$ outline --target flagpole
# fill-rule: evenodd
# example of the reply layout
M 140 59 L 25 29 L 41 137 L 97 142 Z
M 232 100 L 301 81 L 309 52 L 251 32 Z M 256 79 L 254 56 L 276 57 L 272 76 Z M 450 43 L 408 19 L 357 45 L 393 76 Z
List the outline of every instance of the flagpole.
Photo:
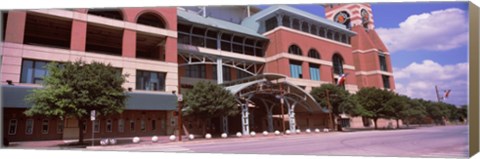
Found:
M 436 84 L 435 87 L 435 88 L 437 99 L 437 101 L 440 102 L 440 97 L 438 92 L 438 88 Z

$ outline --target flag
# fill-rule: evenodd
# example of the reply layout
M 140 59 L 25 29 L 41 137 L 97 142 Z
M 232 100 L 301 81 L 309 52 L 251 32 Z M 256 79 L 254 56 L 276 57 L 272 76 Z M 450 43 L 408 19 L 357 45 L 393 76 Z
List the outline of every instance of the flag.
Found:
M 337 86 L 342 85 L 345 81 L 346 77 L 348 74 L 349 73 L 345 73 L 341 75 L 337 82 Z
M 445 92 L 443 98 L 446 99 L 448 98 L 449 94 L 451 91 L 450 89 L 448 90 L 443 91 Z

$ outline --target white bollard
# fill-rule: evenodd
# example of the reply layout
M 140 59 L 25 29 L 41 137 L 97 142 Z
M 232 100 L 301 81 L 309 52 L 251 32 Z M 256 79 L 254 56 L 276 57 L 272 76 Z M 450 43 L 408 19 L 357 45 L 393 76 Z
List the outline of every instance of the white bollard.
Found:
M 191 134 L 188 136 L 189 140 L 193 140 L 195 138 L 193 134 Z
M 329 132 L 329 129 L 325 128 L 324 127 L 323 132 Z
M 134 142 L 132 143 L 139 143 L 140 142 L 140 138 L 138 137 L 134 137 L 132 141 Z
M 316 128 L 315 131 L 316 133 L 320 133 L 320 129 Z
M 153 140 L 151 141 L 155 143 L 158 142 L 158 137 L 157 136 L 153 136 L 151 140 Z
M 305 132 L 307 133 L 311 133 L 311 130 L 310 129 L 306 129 Z
M 253 130 L 250 134 L 252 137 L 256 136 L 256 134 Z
M 211 137 L 212 137 L 210 133 L 207 133 L 205 136 L 206 139 L 211 139 Z
M 109 143 L 109 144 L 114 145 L 117 143 L 116 139 L 115 139 L 111 138 L 113 139 L 108 139 Z
M 176 140 L 176 136 L 175 135 L 171 135 L 169 138 L 170 141 L 175 141 Z
M 290 130 L 286 130 L 285 133 L 285 134 L 289 135 L 291 133 Z
M 301 133 L 301 131 L 302 130 L 298 129 L 296 131 L 297 134 Z
M 263 135 L 266 136 L 268 135 L 268 132 L 267 131 L 263 131 Z
M 241 137 L 242 135 L 242 133 L 241 132 L 237 132 L 236 135 L 237 137 Z
M 100 145 L 104 146 L 107 145 L 108 145 L 108 139 L 101 139 L 100 141 Z
M 276 136 L 280 135 L 280 133 L 277 129 L 274 133 L 276 134 L 274 135 L 278 135 Z
M 227 138 L 227 134 L 226 133 L 222 133 L 221 136 L 223 138 Z

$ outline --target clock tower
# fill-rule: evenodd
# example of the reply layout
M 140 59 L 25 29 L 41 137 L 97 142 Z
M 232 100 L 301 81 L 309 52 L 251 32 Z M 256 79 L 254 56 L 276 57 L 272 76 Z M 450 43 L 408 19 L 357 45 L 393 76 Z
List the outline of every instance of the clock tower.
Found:
M 391 90 L 395 90 L 391 63 L 390 54 L 387 48 L 376 32 L 373 17 L 373 13 L 370 4 L 329 4 L 325 5 L 325 17 L 330 20 L 344 25 L 347 28 L 358 34 L 352 37 L 351 38 L 351 43 L 352 51 L 356 73 L 355 74 L 359 88 L 366 87 L 373 87 Z

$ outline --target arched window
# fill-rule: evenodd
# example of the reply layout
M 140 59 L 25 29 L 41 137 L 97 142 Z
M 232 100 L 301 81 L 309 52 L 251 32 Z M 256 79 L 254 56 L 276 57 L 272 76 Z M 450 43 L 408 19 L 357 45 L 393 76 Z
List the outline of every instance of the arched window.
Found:
M 164 20 L 158 15 L 157 15 L 154 13 L 146 12 L 148 13 L 144 13 L 138 17 L 137 22 L 139 24 L 147 25 L 150 26 L 160 28 L 166 28 L 166 25 Z
M 302 22 L 302 30 L 303 32 L 307 32 L 308 34 L 309 30 L 309 24 L 306 22 Z
M 121 11 L 120 10 L 112 9 L 89 9 L 88 12 L 88 14 L 90 14 L 107 18 L 115 19 L 119 20 L 123 20 L 123 16 Z
M 332 60 L 334 69 L 334 74 L 338 74 L 339 75 L 343 74 L 343 66 L 344 62 L 343 58 L 340 54 L 336 53 L 333 56 Z
M 293 19 L 292 24 L 292 28 L 298 30 L 300 30 L 300 21 L 297 19 Z
M 288 50 L 288 53 L 302 56 L 302 50 L 296 45 L 291 45 Z
M 368 29 L 369 17 L 369 16 L 368 12 L 364 9 L 361 10 L 361 15 L 362 19 L 361 17 L 362 21 L 362 24 L 365 29 Z
M 308 53 L 308 56 L 312 58 L 319 59 L 320 59 L 320 55 L 317 50 L 313 49 L 310 49 Z
M 282 25 L 286 27 L 290 27 L 289 28 L 291 27 L 290 18 L 290 17 L 285 15 L 284 17 L 283 15 L 282 21 Z

